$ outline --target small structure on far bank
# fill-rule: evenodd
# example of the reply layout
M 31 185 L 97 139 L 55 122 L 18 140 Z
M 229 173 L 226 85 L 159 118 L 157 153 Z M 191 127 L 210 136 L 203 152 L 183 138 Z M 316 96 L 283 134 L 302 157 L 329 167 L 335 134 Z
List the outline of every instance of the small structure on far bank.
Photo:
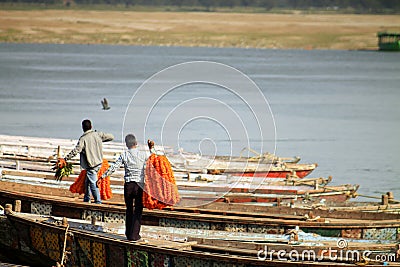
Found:
M 400 51 L 400 34 L 398 33 L 380 32 L 379 31 L 377 35 L 378 37 L 378 42 L 379 50 L 384 51 Z

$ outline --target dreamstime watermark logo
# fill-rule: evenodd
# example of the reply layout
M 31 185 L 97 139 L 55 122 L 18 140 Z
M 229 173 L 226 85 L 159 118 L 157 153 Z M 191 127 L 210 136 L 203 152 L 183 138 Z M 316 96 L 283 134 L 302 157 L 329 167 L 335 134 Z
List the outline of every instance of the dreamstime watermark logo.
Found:
M 259 260 L 271 260 L 275 259 L 283 261 L 341 261 L 352 262 L 369 261 L 372 259 L 376 262 L 395 262 L 397 258 L 396 253 L 375 253 L 369 250 L 361 250 L 349 249 L 347 240 L 340 238 L 337 241 L 336 248 L 329 247 L 325 249 L 319 249 L 317 246 L 314 250 L 310 249 L 299 250 L 293 249 L 289 251 L 285 250 L 278 250 L 270 249 L 266 246 L 258 251 L 257 256 Z
M 239 176 L 249 169 L 268 172 L 270 165 L 261 165 L 256 162 L 231 160 L 245 147 L 255 149 L 261 154 L 268 152 L 275 153 L 275 122 L 268 102 L 265 96 L 255 83 L 246 75 L 233 67 L 220 63 L 204 61 L 194 61 L 171 66 L 156 73 L 142 84 L 133 95 L 125 112 L 122 134 L 122 140 L 126 134 L 133 132 L 139 141 L 154 140 L 156 144 L 165 148 L 163 152 L 167 154 L 170 161 L 177 174 L 180 169 L 185 172 L 206 173 L 212 170 L 234 173 Z M 190 204 L 182 202 L 181 206 L 193 206 L 205 204 L 223 196 L 237 183 L 233 182 L 228 189 L 223 192 L 203 193 L 204 198 L 200 197 L 194 198 Z M 249 191 L 255 190 L 263 183 L 261 178 L 251 180 Z M 169 154 L 168 146 L 179 152 L 173 155 Z M 217 155 L 224 155 L 224 161 L 216 161 Z M 248 149 L 245 159 L 254 156 Z

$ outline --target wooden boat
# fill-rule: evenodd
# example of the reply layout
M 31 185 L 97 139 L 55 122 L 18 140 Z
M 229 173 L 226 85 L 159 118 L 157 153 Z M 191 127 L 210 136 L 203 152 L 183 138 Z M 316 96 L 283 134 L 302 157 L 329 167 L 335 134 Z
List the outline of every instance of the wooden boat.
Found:
M 252 164 L 247 162 L 240 164 L 235 164 L 231 162 L 227 164 L 218 164 L 216 163 L 212 165 L 207 167 L 207 173 L 214 174 L 222 174 L 220 173 L 228 174 L 234 176 L 257 177 L 280 178 L 284 178 L 289 175 L 296 176 L 300 178 L 306 177 L 308 175 L 318 166 L 316 163 L 312 164 L 276 163 L 272 164 L 268 164 L 258 163 Z M 229 165 L 229 167 L 225 166 Z
M 91 223 L 63 218 L 14 213 L 7 209 L 7 221 L 0 217 L 0 228 L 10 230 L 3 233 L 6 238 L 14 242 L 8 245 L 16 251 L 24 249 L 43 261 L 44 266 L 60 265 L 65 266 L 209 266 L 353 266 L 355 262 L 362 264 L 367 260 L 358 256 L 366 252 L 375 257 L 389 255 L 395 258 L 396 244 L 388 242 L 381 244 L 361 241 L 351 242 L 341 239 L 332 239 L 318 242 L 318 244 L 296 240 L 291 241 L 284 237 L 271 239 L 267 236 L 250 234 L 228 236 L 224 234 L 205 232 L 195 235 L 172 228 L 144 227 L 143 232 L 146 239 L 140 242 L 128 242 L 121 236 L 115 224 L 100 223 L 95 221 Z M 305 257 L 295 259 L 288 253 L 283 257 L 274 251 L 297 251 L 299 254 L 307 250 Z M 328 249 L 337 247 L 336 254 L 340 250 L 342 255 L 333 256 L 327 253 Z M 340 242 L 345 242 L 346 246 L 342 246 Z M 261 256 L 264 252 L 265 258 Z
M 246 161 L 250 162 L 269 163 L 283 162 L 288 163 L 298 163 L 301 159 L 301 158 L 297 156 L 293 157 L 279 157 L 273 154 L 268 152 L 264 153 L 259 153 L 256 151 L 248 147 L 244 148 L 243 148 L 241 152 L 239 157 L 216 156 L 213 158 L 217 160 L 234 161 Z M 244 156 L 243 155 L 246 150 L 254 154 L 255 155 L 251 157 L 249 155 L 248 157 Z
M 271 164 L 244 161 L 240 162 L 234 162 L 214 160 L 212 165 L 208 164 L 209 160 L 205 160 L 202 162 L 196 162 L 196 164 L 185 164 L 181 163 L 182 160 L 176 155 L 167 155 L 170 161 L 174 171 L 178 173 L 180 172 L 185 173 L 189 172 L 194 173 L 223 174 L 234 176 L 266 177 L 271 178 L 284 178 L 289 175 L 302 178 L 308 175 L 317 167 L 317 163 L 311 164 L 287 163 L 283 162 Z M 30 157 L 10 155 L 4 155 L 0 156 L 1 162 L 1 166 L 12 167 L 16 169 L 24 169 L 31 170 L 38 167 L 42 169 L 51 168 L 49 167 L 55 163 L 55 157 L 51 155 L 47 157 Z M 111 163 L 115 161 L 118 154 L 116 151 L 112 156 L 104 156 Z M 70 161 L 75 165 L 76 169 L 80 168 L 77 160 Z
M 384 51 L 400 51 L 400 34 L 398 33 L 380 32 L 379 31 L 377 35 L 378 37 L 378 42 L 379 50 Z
M 259 155 L 258 162 L 255 157 L 225 157 L 221 156 L 211 157 L 207 156 L 201 157 L 199 155 L 191 153 L 190 156 L 175 153 L 170 147 L 162 146 L 156 146 L 156 150 L 166 154 L 175 172 L 183 172 L 202 173 L 219 174 L 224 173 L 236 176 L 248 176 L 278 178 L 284 178 L 288 175 L 296 175 L 301 178 L 305 177 L 313 171 L 317 166 L 317 164 L 298 164 L 299 158 L 283 158 L 270 154 Z M 63 154 L 62 151 L 67 152 L 72 149 L 77 140 L 56 139 L 10 136 L 0 135 L 0 158 L 4 160 L 15 161 L 15 168 L 21 168 L 27 162 L 40 162 L 49 164 L 53 164 L 56 158 L 58 153 Z M 121 143 L 111 142 L 104 144 L 103 155 L 110 162 L 114 162 L 124 148 Z M 76 159 L 71 162 L 77 166 L 78 162 Z M 144 145 L 139 148 L 145 150 Z M 61 144 L 62 148 L 58 149 Z
M 354 211 L 350 212 L 337 212 L 325 210 L 283 207 L 268 207 L 219 203 L 214 203 L 198 208 L 191 208 L 175 207 L 162 210 L 144 210 L 143 217 L 143 224 L 147 225 L 216 230 L 222 230 L 230 232 L 244 232 L 281 234 L 298 227 L 305 232 L 320 234 L 324 236 L 341 237 L 362 239 L 400 240 L 400 215 L 388 213 L 375 213 Z M 98 221 L 109 222 L 124 222 L 125 208 L 123 202 L 117 202 L 105 201 L 103 205 L 95 205 L 87 203 L 83 203 L 81 199 L 74 197 L 62 195 L 61 189 L 56 188 L 44 190 L 38 193 L 23 192 L 23 186 L 17 191 L 13 190 L 0 189 L 0 205 L 21 201 L 20 209 L 24 212 L 57 216 L 65 216 L 77 219 L 89 219 L 94 215 Z M 6 184 L 2 183 L 0 188 L 4 188 Z
M 328 181 L 323 179 L 314 179 L 314 185 L 283 185 L 271 183 L 258 185 L 259 183 L 254 184 L 245 182 L 241 183 L 237 182 L 232 184 L 224 183 L 208 183 L 186 182 L 178 182 L 178 187 L 182 200 L 179 205 L 187 205 L 191 202 L 190 206 L 204 204 L 213 201 L 238 203 L 245 202 L 271 202 L 310 199 L 323 199 L 332 201 L 343 202 L 355 195 L 356 191 L 358 190 L 358 186 L 348 185 L 332 186 L 322 185 L 320 187 L 318 181 Z M 50 173 L 25 172 L 9 170 L 2 170 L 3 176 L 3 180 L 13 181 L 21 183 L 31 183 L 33 184 L 44 183 L 48 186 L 68 188 L 72 182 L 67 181 L 59 182 L 55 181 Z M 116 185 L 112 185 L 115 195 L 121 194 L 122 186 L 120 181 L 120 186 Z
M 49 156 L 56 156 L 58 147 L 62 148 L 64 152 L 68 151 L 73 148 L 77 141 L 78 140 L 49 138 L 43 138 L 24 136 L 18 136 L 0 135 L 0 155 L 18 155 L 26 157 L 40 157 L 45 158 Z M 249 162 L 272 163 L 280 162 L 291 163 L 298 163 L 301 158 L 297 156 L 293 157 L 279 157 L 271 153 L 265 153 L 261 154 L 250 148 L 245 148 L 240 152 L 240 156 L 218 156 L 210 157 L 208 159 L 235 162 Z M 125 148 L 124 144 L 116 142 L 108 142 L 104 144 L 104 153 L 108 156 L 115 156 L 115 153 L 119 153 Z M 201 157 L 197 154 L 189 152 L 185 152 L 181 149 L 178 153 L 188 159 L 196 160 Z M 156 150 L 168 155 L 175 154 L 172 148 L 167 146 L 156 146 Z M 245 149 L 254 154 L 254 156 L 244 156 Z M 147 148 L 143 145 L 139 145 L 139 148 L 144 150 Z
M 329 184 L 332 180 L 331 176 L 327 178 L 322 177 L 310 178 L 300 178 L 296 176 L 286 176 L 285 178 L 267 179 L 260 177 L 249 177 L 225 175 L 196 173 L 184 172 L 186 173 L 179 172 L 175 172 L 174 175 L 178 185 L 187 186 L 197 186 L 212 185 L 216 184 L 221 185 L 226 184 L 226 186 L 231 187 L 234 185 L 261 185 L 304 186 L 312 186 L 316 188 Z M 0 165 L 2 167 L 0 175 L 7 176 L 16 176 L 37 178 L 41 178 L 47 180 L 53 180 L 55 179 L 53 171 L 49 171 L 49 166 L 43 166 L 36 164 L 24 164 L 22 168 L 16 169 L 13 163 L 8 164 L 0 160 Z M 123 170 L 120 169 L 111 175 L 112 185 L 123 185 Z M 73 174 L 68 177 L 63 177 L 62 181 L 68 181 L 73 182 L 79 175 Z M 79 168 L 74 168 L 74 173 L 79 173 Z

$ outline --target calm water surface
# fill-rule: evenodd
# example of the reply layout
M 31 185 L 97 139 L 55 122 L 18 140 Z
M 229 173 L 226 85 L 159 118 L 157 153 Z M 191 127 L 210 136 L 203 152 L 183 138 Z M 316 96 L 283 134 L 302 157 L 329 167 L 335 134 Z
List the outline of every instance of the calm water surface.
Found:
M 335 184 L 346 183 L 360 184 L 360 193 L 376 196 L 387 191 L 394 191 L 396 199 L 400 199 L 400 88 L 400 53 L 387 53 L 360 51 L 318 51 L 198 48 L 140 47 L 77 45 L 0 44 L 0 134 L 69 138 L 78 138 L 81 133 L 80 123 L 83 118 L 91 118 L 96 129 L 112 133 L 121 141 L 124 114 L 131 97 L 144 81 L 154 74 L 169 66 L 189 61 L 213 61 L 229 65 L 248 75 L 258 86 L 270 104 L 276 127 L 276 154 L 280 156 L 300 156 L 303 162 L 316 162 L 320 165 L 313 173 L 313 177 L 333 175 Z M 179 146 L 188 151 L 199 152 L 199 144 L 203 153 L 240 154 L 239 148 L 248 145 L 257 150 L 275 147 L 274 137 L 270 135 L 261 139 L 250 133 L 249 137 L 231 139 L 224 127 L 232 128 L 227 119 L 226 125 L 213 124 L 213 120 L 195 120 L 183 126 L 178 143 L 170 142 L 176 150 Z M 138 135 L 141 141 L 150 137 L 160 144 L 160 124 L 167 116 L 168 110 L 188 100 L 203 97 L 214 97 L 239 113 L 243 113 L 245 123 L 252 119 L 245 114 L 246 107 L 240 104 L 240 100 L 220 88 L 200 84 L 184 86 L 165 96 L 157 105 L 146 136 Z M 205 114 L 214 108 L 211 100 L 191 105 L 193 110 L 204 110 Z M 112 108 L 107 111 L 101 110 L 100 100 L 106 96 Z

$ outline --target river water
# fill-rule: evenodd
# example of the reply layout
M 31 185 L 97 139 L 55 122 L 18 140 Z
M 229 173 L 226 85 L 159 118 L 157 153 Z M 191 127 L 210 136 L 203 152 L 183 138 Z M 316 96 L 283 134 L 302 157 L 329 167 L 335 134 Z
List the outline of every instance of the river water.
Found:
M 301 156 L 301 162 L 320 164 L 311 176 L 315 177 L 332 175 L 334 184 L 349 183 L 361 185 L 358 193 L 377 196 L 388 191 L 393 191 L 396 198 L 400 200 L 400 87 L 400 53 L 385 53 L 373 51 L 335 51 L 271 50 L 216 48 L 149 47 L 86 45 L 9 44 L 2 43 L 0 49 L 0 134 L 46 137 L 77 138 L 81 135 L 80 121 L 85 118 L 91 118 L 96 129 L 114 134 L 119 141 L 128 130 L 136 133 L 142 143 L 147 137 L 177 149 L 208 154 L 231 154 L 238 155 L 242 147 L 249 146 L 256 150 L 274 152 L 279 156 Z M 155 96 L 146 95 L 148 89 L 141 86 L 149 77 L 167 68 L 184 62 L 205 61 L 217 62 L 229 72 L 229 66 L 247 75 L 263 93 L 256 92 L 252 86 L 235 94 L 225 88 L 208 83 L 194 83 L 178 86 L 154 102 Z M 100 102 L 106 96 L 112 109 L 103 111 Z M 219 77 L 219 72 L 214 71 L 215 64 L 204 62 L 210 66 L 208 75 Z M 191 69 L 179 78 L 192 75 L 202 71 Z M 130 110 L 128 124 L 123 118 L 128 106 Z M 132 96 L 141 90 L 131 103 Z M 151 114 L 143 112 L 151 107 Z M 143 119 L 147 130 L 143 131 Z

